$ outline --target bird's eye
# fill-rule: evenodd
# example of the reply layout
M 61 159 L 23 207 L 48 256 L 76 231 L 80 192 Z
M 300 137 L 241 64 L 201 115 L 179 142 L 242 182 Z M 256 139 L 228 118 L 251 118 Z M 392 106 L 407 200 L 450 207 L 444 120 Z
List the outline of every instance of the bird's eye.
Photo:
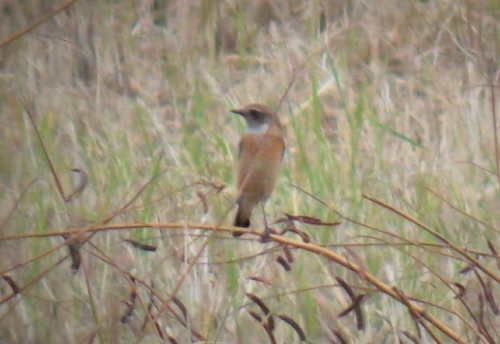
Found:
M 254 109 L 251 109 L 249 112 L 250 116 L 254 119 L 258 119 L 260 116 L 260 112 Z

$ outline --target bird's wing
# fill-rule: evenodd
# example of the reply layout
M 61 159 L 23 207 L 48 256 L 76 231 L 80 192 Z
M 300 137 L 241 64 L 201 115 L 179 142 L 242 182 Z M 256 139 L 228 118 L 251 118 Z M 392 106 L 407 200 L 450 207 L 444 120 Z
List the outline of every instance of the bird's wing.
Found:
M 244 180 L 246 176 L 251 170 L 253 166 L 260 149 L 259 143 L 255 135 L 247 133 L 243 135 L 239 144 L 239 162 L 238 173 L 237 177 L 238 187 L 240 187 Z

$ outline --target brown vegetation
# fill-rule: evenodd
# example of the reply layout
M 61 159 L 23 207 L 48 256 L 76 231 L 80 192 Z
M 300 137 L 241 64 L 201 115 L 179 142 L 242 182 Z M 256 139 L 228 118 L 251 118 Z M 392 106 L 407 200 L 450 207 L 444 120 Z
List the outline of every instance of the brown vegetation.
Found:
M 0 343 L 126 343 L 130 342 L 285 343 L 408 343 L 429 342 L 500 343 L 500 239 L 500 168 L 498 108 L 500 33 L 500 4 L 498 0 L 471 1 L 324 0 L 186 1 L 6 1 L 0 3 L 0 322 Z M 252 219 L 253 228 L 236 240 L 230 234 L 235 191 L 233 175 L 241 124 L 228 110 L 256 101 L 279 109 L 288 147 L 283 172 L 265 211 L 274 231 L 268 244 L 260 244 L 261 218 Z

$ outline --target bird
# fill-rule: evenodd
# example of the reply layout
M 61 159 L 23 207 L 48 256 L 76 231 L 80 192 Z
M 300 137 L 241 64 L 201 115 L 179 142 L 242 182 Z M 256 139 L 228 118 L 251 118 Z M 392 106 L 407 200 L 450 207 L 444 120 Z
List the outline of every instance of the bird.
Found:
M 261 204 L 264 217 L 265 228 L 261 241 L 266 242 L 269 238 L 270 232 L 265 213 L 265 203 L 273 191 L 280 171 L 285 148 L 283 128 L 277 113 L 264 104 L 253 103 L 239 109 L 232 109 L 231 112 L 239 115 L 245 119 L 247 126 L 247 131 L 243 134 L 239 143 L 239 151 L 238 166 L 236 175 L 238 191 L 236 202 L 238 208 L 232 226 L 244 228 L 249 228 L 252 211 L 257 204 Z M 237 237 L 244 234 L 238 231 L 233 231 L 233 236 Z

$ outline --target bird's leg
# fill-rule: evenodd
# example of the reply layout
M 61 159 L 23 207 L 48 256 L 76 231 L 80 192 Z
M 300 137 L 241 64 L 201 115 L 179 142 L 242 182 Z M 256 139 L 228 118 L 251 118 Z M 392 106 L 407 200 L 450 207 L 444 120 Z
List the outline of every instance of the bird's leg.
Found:
M 268 225 L 267 219 L 265 211 L 265 202 L 262 202 L 261 205 L 263 214 L 264 222 L 264 226 L 265 226 L 263 234 L 261 240 L 262 243 L 266 243 L 269 241 L 270 235 L 270 229 Z

